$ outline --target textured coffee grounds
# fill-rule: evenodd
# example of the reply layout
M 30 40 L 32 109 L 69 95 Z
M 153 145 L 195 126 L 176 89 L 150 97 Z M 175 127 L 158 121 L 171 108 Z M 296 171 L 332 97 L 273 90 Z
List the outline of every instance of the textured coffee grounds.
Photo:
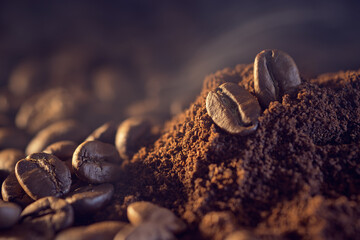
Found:
M 234 230 L 246 230 L 255 237 L 267 239 L 355 239 L 360 237 L 360 159 L 360 71 L 350 71 L 323 75 L 311 80 L 303 79 L 297 95 L 293 96 L 285 95 L 281 102 L 272 102 L 259 119 L 259 127 L 254 134 L 244 137 L 228 134 L 215 125 L 206 112 L 205 101 L 208 92 L 225 82 L 234 82 L 246 88 L 250 93 L 254 94 L 252 65 L 239 65 L 232 69 L 228 68 L 206 77 L 201 93 L 189 108 L 164 125 L 160 137 L 152 144 L 142 148 L 130 161 L 124 164 L 123 178 L 116 186 L 115 197 L 108 207 L 94 215 L 94 220 L 115 219 L 126 220 L 126 206 L 133 201 L 142 200 L 151 201 L 170 209 L 188 223 L 188 231 L 177 237 L 184 239 L 212 238 L 221 239 Z

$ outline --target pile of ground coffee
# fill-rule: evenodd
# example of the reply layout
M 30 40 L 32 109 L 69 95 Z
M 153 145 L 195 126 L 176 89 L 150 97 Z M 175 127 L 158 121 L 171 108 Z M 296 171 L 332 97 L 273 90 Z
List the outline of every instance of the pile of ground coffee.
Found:
M 237 65 L 234 69 L 228 68 L 211 75 L 205 79 L 201 93 L 188 109 L 165 124 L 162 128 L 160 136 L 154 143 L 140 149 L 130 161 L 124 163 L 124 172 L 121 180 L 115 186 L 115 194 L 111 203 L 103 210 L 93 215 L 96 221 L 114 219 L 126 220 L 126 206 L 132 202 L 141 200 L 150 201 L 172 210 L 188 224 L 188 230 L 178 237 L 184 239 L 224 239 L 230 232 L 241 231 L 250 239 L 354 239 L 360 237 L 360 161 L 360 71 L 350 71 L 322 75 L 314 79 L 302 79 L 302 83 L 297 94 L 293 96 L 285 95 L 280 102 L 272 102 L 268 108 L 264 110 L 259 119 L 259 127 L 252 135 L 240 136 L 229 134 L 217 127 L 207 113 L 204 101 L 209 91 L 226 82 L 235 82 L 254 94 L 253 65 Z

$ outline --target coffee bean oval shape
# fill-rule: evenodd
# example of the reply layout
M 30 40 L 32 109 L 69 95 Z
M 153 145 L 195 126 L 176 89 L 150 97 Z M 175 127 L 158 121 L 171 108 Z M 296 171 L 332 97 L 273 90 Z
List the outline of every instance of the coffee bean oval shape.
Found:
M 115 137 L 117 129 L 117 124 L 114 122 L 110 121 L 105 123 L 96 129 L 89 135 L 85 141 L 90 141 L 97 140 L 105 143 L 114 144 L 115 140 Z
M 17 204 L 6 202 L 0 200 L 0 229 L 7 228 L 11 227 L 12 226 L 17 223 L 20 217 L 21 209 Z
M 207 112 L 217 126 L 231 134 L 247 135 L 255 131 L 258 125 L 258 118 L 260 115 L 261 108 L 256 98 L 250 94 L 247 90 L 234 83 L 227 82 L 221 85 L 213 91 L 209 92 L 206 99 L 206 106 Z
M 258 98 L 260 103 L 263 108 L 267 108 L 271 101 L 281 100 L 281 97 L 285 94 L 292 94 L 300 84 L 301 80 L 298 69 L 294 60 L 286 53 L 282 51 L 278 50 L 264 50 L 257 55 L 254 62 L 254 84 L 255 92 Z
M 31 198 L 35 200 L 48 196 L 54 196 L 59 197 L 69 192 L 71 184 L 71 175 L 70 171 L 66 165 L 54 155 L 43 153 L 35 153 L 30 155 L 25 159 L 21 160 L 16 164 L 15 171 L 16 176 L 20 184 L 24 190 Z
M 112 184 L 106 183 L 97 186 L 91 185 L 81 187 L 75 190 L 67 196 L 65 200 L 73 207 L 75 214 L 83 215 L 92 213 L 104 207 L 111 199 L 114 193 L 114 188 Z
M 125 159 L 130 159 L 141 147 L 147 143 L 145 139 L 149 138 L 150 133 L 152 124 L 148 119 L 140 117 L 133 117 L 125 120 L 119 125 L 116 135 L 115 143 L 121 157 Z
M 59 159 L 64 161 L 72 157 L 73 154 L 78 145 L 78 144 L 73 141 L 63 140 L 64 141 L 59 141 L 51 144 L 44 149 L 43 152 L 45 153 L 52 154 L 59 158 Z
M 129 205 L 127 209 L 127 215 L 130 222 L 134 225 L 138 225 L 142 224 L 146 222 L 153 222 L 167 230 L 175 233 L 179 233 L 185 230 L 186 226 L 184 222 L 180 219 L 172 212 L 168 209 L 158 206 L 149 202 L 142 201 L 136 202 Z
M 52 229 L 56 232 L 60 230 L 68 227 L 72 225 L 74 220 L 74 213 L 72 208 L 65 200 L 54 197 L 46 197 L 38 200 L 28 206 L 22 211 L 21 216 L 22 221 L 26 223 L 41 224 L 48 227 Z
M 23 207 L 25 207 L 34 201 L 31 197 L 27 195 L 19 183 L 15 175 L 15 171 L 9 174 L 9 175 L 2 184 L 1 193 L 4 201 L 7 201 L 16 203 Z
M 113 182 L 118 180 L 120 176 L 121 171 L 121 167 L 120 165 L 122 161 L 117 150 L 113 145 L 105 143 L 98 141 L 85 141 L 77 147 L 73 155 L 72 163 L 73 167 L 75 173 L 80 179 L 89 183 L 100 183 Z

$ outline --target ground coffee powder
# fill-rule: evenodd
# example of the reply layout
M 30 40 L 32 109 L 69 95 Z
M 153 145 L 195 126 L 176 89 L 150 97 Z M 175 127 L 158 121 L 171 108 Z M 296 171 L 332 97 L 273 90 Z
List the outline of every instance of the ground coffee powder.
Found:
M 249 65 L 238 65 L 233 69 L 227 68 L 209 76 L 205 79 L 201 93 L 188 109 L 168 122 L 163 126 L 161 135 L 154 143 L 140 149 L 131 160 L 124 163 L 124 173 L 120 182 L 116 184 L 114 199 L 103 211 L 94 214 L 94 220 L 117 219 L 126 221 L 126 205 L 139 200 L 151 201 L 173 211 L 188 224 L 188 230 L 178 237 L 184 239 L 196 239 L 203 238 L 224 239 L 231 232 L 237 230 L 246 232 L 249 238 L 274 239 L 357 239 L 360 235 L 360 165 L 359 161 L 360 155 L 360 70 L 321 75 L 314 79 L 303 79 L 298 92 L 293 96 L 285 95 L 280 102 L 272 102 L 268 108 L 264 109 L 259 119 L 259 127 L 253 134 L 246 136 L 231 135 L 217 127 L 206 112 L 205 100 L 209 91 L 214 89 L 224 82 L 235 82 L 254 95 L 253 64 Z

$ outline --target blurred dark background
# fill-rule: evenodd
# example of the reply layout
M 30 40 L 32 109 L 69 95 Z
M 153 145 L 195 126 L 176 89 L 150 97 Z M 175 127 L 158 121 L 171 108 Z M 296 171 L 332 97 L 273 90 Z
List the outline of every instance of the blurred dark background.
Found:
M 199 92 L 204 76 L 217 70 L 240 63 L 251 63 L 258 52 L 267 48 L 277 48 L 287 52 L 296 60 L 302 76 L 311 77 L 323 72 L 351 69 L 358 69 L 360 65 L 360 40 L 359 1 L 204 1 L 66 1 L 0 1 L 0 86 L 8 89 L 13 95 L 29 97 L 29 93 L 36 93 L 52 86 L 70 86 L 77 85 L 95 96 L 98 101 L 121 109 L 122 114 L 133 115 L 143 111 L 162 111 L 166 109 L 173 113 L 178 113 Z

